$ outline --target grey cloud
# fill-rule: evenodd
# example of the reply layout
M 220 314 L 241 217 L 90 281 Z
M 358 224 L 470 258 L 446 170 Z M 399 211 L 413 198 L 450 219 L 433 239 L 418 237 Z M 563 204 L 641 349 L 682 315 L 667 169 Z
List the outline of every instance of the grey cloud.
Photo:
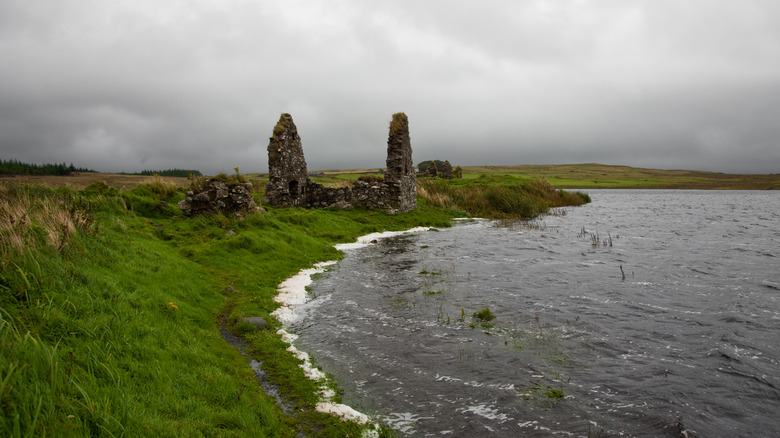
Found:
M 394 111 L 408 113 L 416 161 L 439 157 L 458 164 L 603 162 L 638 166 L 688 168 L 745 172 L 777 172 L 780 164 L 776 115 L 780 109 L 780 30 L 771 22 L 780 9 L 773 1 L 729 2 L 690 1 L 522 2 L 362 2 L 344 0 L 318 6 L 302 1 L 253 2 L 127 1 L 107 2 L 75 0 L 26 2 L 11 0 L 0 4 L 0 63 L 11 68 L 0 69 L 0 147 L 3 157 L 36 162 L 64 161 L 110 171 L 171 167 L 197 168 L 205 172 L 266 170 L 266 142 L 281 112 L 290 112 L 298 125 L 310 169 L 383 167 L 387 126 Z

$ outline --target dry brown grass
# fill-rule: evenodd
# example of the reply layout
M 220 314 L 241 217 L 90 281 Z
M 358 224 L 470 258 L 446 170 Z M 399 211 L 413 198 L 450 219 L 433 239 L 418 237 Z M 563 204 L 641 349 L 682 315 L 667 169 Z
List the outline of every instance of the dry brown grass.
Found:
M 417 195 L 427 200 L 430 204 L 438 207 L 447 208 L 457 208 L 458 206 L 453 202 L 452 197 L 445 193 L 440 192 L 433 190 L 429 190 L 426 186 L 422 184 L 418 184 L 417 189 Z
M 67 243 L 68 238 L 78 230 L 91 231 L 92 227 L 92 221 L 86 209 L 77 206 L 74 199 L 69 199 L 62 195 L 56 195 L 47 191 L 40 191 L 34 192 L 31 187 L 20 186 L 16 184 L 0 183 L 0 256 L 6 257 L 11 254 L 20 252 L 27 248 L 35 248 L 35 239 L 41 237 L 45 240 L 45 244 L 60 252 Z
M 0 182 L 15 182 L 21 184 L 38 184 L 53 188 L 66 187 L 78 190 L 82 189 L 95 182 L 105 182 L 108 186 L 123 190 L 131 189 L 141 184 L 146 184 L 157 178 L 164 183 L 173 185 L 177 187 L 185 187 L 189 185 L 189 179 L 182 177 L 154 177 L 139 175 L 107 174 L 105 173 L 80 173 L 67 176 L 18 175 L 4 175 L 0 176 Z

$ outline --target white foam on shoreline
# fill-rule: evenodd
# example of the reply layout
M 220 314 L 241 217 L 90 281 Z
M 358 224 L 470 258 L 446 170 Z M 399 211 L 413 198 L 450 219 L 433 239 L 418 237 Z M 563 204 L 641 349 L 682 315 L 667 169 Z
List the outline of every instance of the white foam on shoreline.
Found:
M 366 424 L 369 420 L 368 416 L 355 410 L 349 406 L 342 404 L 337 404 L 326 402 L 316 404 L 316 411 L 333 414 L 345 419 L 357 422 L 361 424 Z
M 326 385 L 327 377 L 322 371 L 313 366 L 308 353 L 298 350 L 292 343 L 299 337 L 283 328 L 276 332 L 284 342 L 291 345 L 286 349 L 302 362 L 300 366 L 307 378 L 323 383 L 320 387 L 321 402 L 316 405 L 316 411 L 336 415 L 345 420 L 366 424 L 370 421 L 368 416 L 346 405 L 334 402 L 335 392 Z M 329 266 L 334 265 L 338 261 L 328 261 L 315 264 L 312 268 L 302 270 L 297 274 L 283 281 L 277 289 L 278 293 L 273 299 L 282 306 L 270 314 L 275 317 L 286 327 L 300 317 L 296 310 L 296 306 L 301 306 L 307 302 L 307 293 L 306 289 L 313 281 L 311 277 L 316 274 L 324 272 Z M 417 227 L 406 231 L 374 233 L 359 237 L 355 243 L 338 244 L 333 247 L 342 251 L 354 249 L 370 245 L 380 239 L 405 234 L 430 230 L 430 227 Z M 370 430 L 368 435 L 376 435 L 375 431 Z
M 295 311 L 294 306 L 297 305 L 305 304 L 307 295 L 306 287 L 312 283 L 312 276 L 325 271 L 327 267 L 336 263 L 336 261 L 328 261 L 315 264 L 312 268 L 302 269 L 299 273 L 283 281 L 277 289 L 278 293 L 272 300 L 283 305 L 270 314 L 286 325 L 296 320 L 299 316 Z
M 408 230 L 389 232 L 388 231 L 373 233 L 359 237 L 356 242 L 350 243 L 338 244 L 334 246 L 337 249 L 342 251 L 360 248 L 375 243 L 379 239 L 397 236 L 399 235 L 424 231 L 427 231 L 431 229 L 430 227 L 416 227 Z

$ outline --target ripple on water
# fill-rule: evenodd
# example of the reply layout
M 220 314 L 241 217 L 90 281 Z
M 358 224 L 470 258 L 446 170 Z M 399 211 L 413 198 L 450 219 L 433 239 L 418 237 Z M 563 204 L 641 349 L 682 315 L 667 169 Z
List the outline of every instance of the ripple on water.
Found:
M 577 436 L 680 436 L 682 432 L 704 436 L 740 435 L 767 436 L 780 429 L 780 376 L 777 371 L 780 355 L 775 345 L 780 336 L 776 268 L 771 262 L 780 252 L 776 195 L 658 191 L 606 191 L 590 193 L 594 204 L 570 210 L 566 216 L 544 218 L 547 230 L 522 229 L 522 233 L 475 222 L 434 233 L 401 236 L 370 248 L 354 249 L 311 287 L 316 297 L 299 330 L 301 349 L 313 352 L 317 363 L 335 376 L 344 391 L 343 400 L 372 414 L 404 435 Z M 588 236 L 579 236 L 583 227 L 602 236 L 612 234 L 613 246 L 593 247 Z M 497 318 L 484 326 L 472 313 L 488 305 Z M 423 275 L 420 271 L 437 272 L 442 275 Z

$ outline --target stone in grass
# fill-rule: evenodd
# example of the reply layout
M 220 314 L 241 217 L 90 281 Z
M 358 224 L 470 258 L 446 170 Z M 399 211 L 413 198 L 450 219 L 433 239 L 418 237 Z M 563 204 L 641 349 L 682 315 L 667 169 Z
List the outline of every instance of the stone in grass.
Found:
M 267 325 L 267 323 L 264 318 L 260 317 L 250 317 L 242 319 L 242 322 L 247 322 L 252 324 L 259 330 L 264 330 Z

